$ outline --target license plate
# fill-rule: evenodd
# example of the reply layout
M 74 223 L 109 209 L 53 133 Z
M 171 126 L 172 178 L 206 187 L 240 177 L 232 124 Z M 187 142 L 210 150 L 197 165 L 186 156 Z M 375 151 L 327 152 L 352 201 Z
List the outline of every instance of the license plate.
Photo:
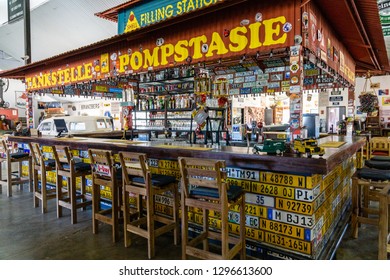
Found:
M 228 167 L 226 168 L 227 176 L 228 178 L 232 178 L 239 179 L 254 181 L 259 181 L 259 176 L 260 172 L 255 170 L 244 169 L 238 168 Z
M 173 198 L 165 196 L 159 195 L 155 195 L 155 202 L 158 203 L 165 205 L 170 206 L 172 207 L 174 203 Z
M 270 184 L 264 183 L 252 182 L 252 186 L 251 189 L 253 193 L 255 193 L 274 196 L 287 198 L 294 199 L 295 197 L 295 190 L 294 188 L 277 185 Z
M 42 152 L 47 153 L 52 153 L 53 151 L 52 147 L 50 146 L 42 146 Z
M 216 229 L 221 229 L 221 220 L 219 219 L 209 217 L 208 222 L 209 227 Z
M 240 222 L 240 213 L 232 211 L 229 211 L 228 214 L 228 221 L 232 223 L 239 224 Z
M 173 216 L 173 208 L 167 205 L 162 204 L 158 203 L 155 203 L 155 211 L 169 216 Z
M 158 160 L 158 167 L 161 168 L 172 170 L 179 170 L 179 165 L 177 161 L 167 160 Z
M 231 178 L 227 178 L 226 181 L 231 185 L 238 186 L 244 189 L 245 191 L 250 192 L 251 190 L 251 181 L 238 179 Z
M 268 243 L 285 248 L 295 251 L 300 252 L 304 254 L 311 255 L 311 243 L 305 241 L 299 240 L 285 236 L 281 236 L 281 235 L 269 232 L 264 232 L 264 242 Z
M 274 207 L 275 205 L 275 198 L 273 197 L 251 193 L 246 193 L 245 196 L 245 202 L 251 204 L 260 205 L 270 207 Z
M 322 179 L 321 175 L 305 176 L 279 173 L 267 172 L 260 172 L 260 182 L 265 183 L 281 185 L 291 187 L 306 188 L 311 189 L 315 187 L 320 183 Z
M 309 203 L 305 202 L 292 200 L 281 198 L 276 197 L 275 207 L 276 209 L 288 211 L 300 214 L 310 215 L 314 213 L 314 207 L 313 203 Z
M 194 223 L 202 225 L 203 223 L 203 216 L 195 213 L 189 212 L 188 213 L 188 219 L 190 222 L 194 222 Z
M 258 241 L 262 241 L 260 238 L 260 230 L 252 228 L 246 227 L 245 230 L 245 234 L 247 238 Z M 228 224 L 229 232 L 231 233 L 239 235 L 240 229 L 240 225 L 231 223 Z
M 318 186 L 312 189 L 295 189 L 295 200 L 305 201 L 309 202 L 313 201 L 317 198 L 320 193 L 321 187 L 321 185 L 318 185 Z
M 260 219 L 260 229 L 284 235 L 302 240 L 311 241 L 310 238 L 311 238 L 310 229 L 306 229 L 306 231 L 304 228 L 292 225 L 269 220 L 265 219 Z
M 153 159 L 149 158 L 148 161 L 149 168 L 150 167 L 159 167 L 158 162 L 160 161 L 157 159 Z
M 151 167 L 149 168 L 152 174 L 156 174 L 167 175 L 175 177 L 176 179 L 180 179 L 181 177 L 180 171 L 174 170 L 161 169 L 153 167 Z
M 250 204 L 245 204 L 245 214 L 256 216 L 264 218 L 267 218 L 267 208 L 263 206 L 261 206 Z M 230 207 L 229 210 L 237 212 L 241 211 L 240 210 L 240 205 L 235 205 L 234 207 Z
M 246 227 L 254 228 L 258 229 L 259 227 L 259 217 L 247 215 L 245 216 L 246 220 L 245 218 L 245 223 Z

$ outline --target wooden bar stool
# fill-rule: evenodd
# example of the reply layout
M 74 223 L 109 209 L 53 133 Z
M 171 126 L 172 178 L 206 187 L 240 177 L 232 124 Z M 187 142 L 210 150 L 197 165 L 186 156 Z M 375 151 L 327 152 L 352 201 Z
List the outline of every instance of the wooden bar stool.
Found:
M 112 238 L 113 242 L 117 242 L 119 235 L 118 224 L 121 197 L 122 181 L 122 171 L 117 169 L 115 165 L 113 154 L 112 152 L 107 150 L 89 149 L 88 152 L 92 167 L 92 216 L 93 234 L 98 234 L 98 221 L 108 224 L 112 226 Z M 109 187 L 111 194 L 111 207 L 102 210 L 101 204 L 104 199 L 101 194 L 101 187 Z
M 155 256 L 155 239 L 159 236 L 170 231 L 174 231 L 174 244 L 177 245 L 179 237 L 178 206 L 178 185 L 175 177 L 156 174 L 151 174 L 147 164 L 147 158 L 146 154 L 125 152 L 119 152 L 119 156 L 122 168 L 123 186 L 124 235 L 125 243 L 125 247 L 131 246 L 130 233 L 135 234 L 148 239 L 148 255 L 149 259 Z M 172 195 L 173 199 L 173 217 L 158 215 L 155 211 L 155 195 L 166 195 L 169 191 Z M 137 213 L 131 214 L 136 218 L 130 221 L 130 211 L 128 202 L 130 193 L 137 195 Z M 146 216 L 144 216 L 144 211 L 142 203 L 142 197 L 145 197 L 146 203 Z
M 388 220 L 388 210 L 384 210 L 388 208 L 388 203 L 385 208 L 385 202 L 387 203 L 388 198 L 384 196 L 383 192 L 390 187 L 390 172 L 379 169 L 364 167 L 356 171 L 352 178 L 353 185 L 352 186 L 352 216 L 351 221 L 352 233 L 352 237 L 358 238 L 358 229 L 360 224 L 369 224 L 378 226 L 380 232 L 383 232 L 384 227 L 386 227 L 386 239 L 387 237 L 387 230 L 388 226 L 383 224 L 383 220 Z M 378 258 L 383 258 L 383 251 L 381 255 L 381 250 L 385 242 L 379 235 L 379 251 Z
M 85 176 L 91 175 L 91 165 L 83 162 L 77 161 L 71 153 L 69 147 L 60 145 L 52 146 L 54 156 L 56 163 L 56 168 L 57 176 L 56 180 L 57 214 L 57 218 L 62 217 L 62 208 L 70 209 L 71 213 L 71 223 L 73 224 L 77 223 L 77 208 L 85 208 L 93 203 L 91 198 L 86 195 L 85 188 Z M 76 190 L 76 178 L 81 177 L 81 188 L 78 194 Z M 67 192 L 63 192 L 63 181 L 62 176 L 67 177 Z
M 386 137 L 374 137 L 370 139 L 369 144 L 369 159 L 370 159 L 375 156 L 390 156 L 390 140 Z
M 389 241 L 390 237 L 389 232 L 389 225 L 390 225 L 389 221 L 390 215 L 389 217 L 390 195 L 390 186 L 387 186 L 382 189 L 380 193 L 379 206 L 379 228 L 378 257 L 379 260 L 387 260 L 387 254 L 390 253 L 390 246 Z
M 47 201 L 50 199 L 56 198 L 56 187 L 50 188 L 47 184 L 47 179 L 46 172 L 55 171 L 55 159 L 45 159 L 41 151 L 39 143 L 29 143 L 30 151 L 33 161 L 33 204 L 34 208 L 39 207 L 39 201 L 41 201 L 42 214 L 47 212 Z M 39 180 L 41 184 L 39 188 Z
M 2 187 L 3 185 L 7 187 L 7 196 L 10 197 L 12 196 L 12 185 L 20 185 L 21 189 L 24 183 L 29 183 L 29 189 L 32 193 L 32 163 L 30 154 L 19 151 L 13 151 L 12 147 L 9 147 L 6 141 L 2 138 L 0 145 L 0 193 L 2 193 Z M 27 161 L 28 165 L 28 177 L 23 176 L 22 171 L 22 163 Z M 6 166 L 7 177 L 4 181 L 2 178 L 2 163 L 5 162 Z M 18 171 L 14 172 L 12 171 L 12 167 L 13 163 L 18 163 Z M 14 178 L 11 176 L 17 176 Z
M 242 188 L 235 186 L 229 186 L 226 180 L 226 168 L 225 161 L 199 158 L 193 158 L 179 157 L 179 163 L 181 174 L 181 198 L 182 240 L 182 259 L 187 259 L 187 256 L 192 256 L 203 259 L 232 259 L 239 253 L 241 259 L 246 259 L 245 237 L 245 196 Z M 203 227 L 201 233 L 196 237 L 190 240 L 188 236 L 188 207 L 201 208 L 203 213 Z M 239 236 L 230 236 L 228 230 L 228 211 L 230 207 L 235 205 L 239 205 L 240 213 L 240 231 Z M 221 231 L 211 229 L 208 224 L 209 212 L 211 210 L 219 212 L 221 216 Z M 219 240 L 221 243 L 221 253 L 209 252 L 209 239 Z M 198 245 L 203 243 L 203 247 Z

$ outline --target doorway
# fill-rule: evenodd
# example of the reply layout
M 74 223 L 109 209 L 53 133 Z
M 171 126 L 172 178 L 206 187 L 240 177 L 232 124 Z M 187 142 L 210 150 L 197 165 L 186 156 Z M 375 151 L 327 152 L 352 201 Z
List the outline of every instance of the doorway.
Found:
M 327 118 L 326 116 L 327 124 L 327 132 L 330 133 L 337 133 L 338 129 L 338 125 L 341 120 L 345 119 L 346 113 L 346 107 L 344 106 L 333 106 L 331 107 L 327 107 Z

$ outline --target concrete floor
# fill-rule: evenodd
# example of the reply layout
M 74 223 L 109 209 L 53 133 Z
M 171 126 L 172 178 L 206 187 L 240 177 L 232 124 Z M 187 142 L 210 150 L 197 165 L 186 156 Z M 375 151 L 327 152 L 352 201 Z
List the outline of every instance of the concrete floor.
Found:
M 107 225 L 101 225 L 99 234 L 92 234 L 91 209 L 78 213 L 78 223 L 73 226 L 70 222 L 70 212 L 64 208 L 64 216 L 57 220 L 54 200 L 49 201 L 48 213 L 42 215 L 41 208 L 33 208 L 32 195 L 26 188 L 22 191 L 14 185 L 13 190 L 13 195 L 10 199 L 6 195 L 6 190 L 4 186 L 0 195 L 0 260 L 43 260 L 47 259 L 54 260 L 122 260 L 126 259 L 135 260 L 148 259 L 146 238 L 136 238 L 131 247 L 125 248 L 123 242 L 123 230 L 120 226 L 121 239 L 116 244 L 111 241 L 111 227 Z M 375 227 L 368 226 L 359 230 L 359 239 L 350 238 L 349 227 L 342 241 L 336 255 L 336 259 L 351 260 L 377 260 L 377 231 Z M 156 244 L 156 259 L 163 259 L 170 260 L 181 259 L 181 246 L 173 246 L 173 234 L 168 234 L 158 238 Z

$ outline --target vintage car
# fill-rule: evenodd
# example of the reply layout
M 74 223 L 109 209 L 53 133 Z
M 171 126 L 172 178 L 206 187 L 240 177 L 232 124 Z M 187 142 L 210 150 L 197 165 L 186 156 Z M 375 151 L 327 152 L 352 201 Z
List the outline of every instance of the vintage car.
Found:
M 268 139 L 264 140 L 263 144 L 255 144 L 253 148 L 253 153 L 255 154 L 259 154 L 259 152 L 267 152 L 267 154 L 280 154 L 286 150 L 286 141 L 284 140 L 277 140 Z
M 317 155 L 322 156 L 326 153 L 325 152 L 324 148 L 318 146 L 318 144 L 317 140 L 313 139 L 304 139 L 298 138 L 294 140 L 294 142 L 293 147 L 294 151 L 300 154 L 306 153 L 307 157 L 311 157 L 312 155 L 319 154 Z
M 110 133 L 113 129 L 111 120 L 109 117 L 99 116 L 62 116 L 60 117 L 54 117 L 43 120 L 39 125 L 37 129 L 41 135 L 56 136 L 67 135 L 80 135 L 92 133 Z

